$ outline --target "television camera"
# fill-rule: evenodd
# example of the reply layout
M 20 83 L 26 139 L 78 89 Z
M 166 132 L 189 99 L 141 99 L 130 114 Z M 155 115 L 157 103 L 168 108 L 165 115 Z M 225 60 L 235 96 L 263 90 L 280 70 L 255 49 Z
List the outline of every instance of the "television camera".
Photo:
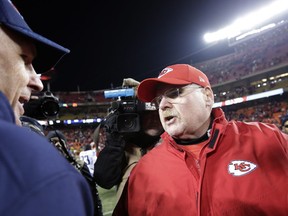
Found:
M 52 92 L 47 91 L 42 94 L 44 95 L 35 95 L 31 96 L 31 98 L 29 102 L 24 104 L 24 108 L 25 112 L 24 115 L 37 119 L 42 120 L 42 119 L 53 118 L 57 116 L 60 110 L 59 102 L 58 98 L 53 95 Z
M 102 124 L 103 124 L 107 131 L 111 132 L 126 133 L 139 132 L 141 128 L 140 116 L 141 112 L 146 111 L 151 111 L 156 110 L 155 106 L 151 105 L 151 103 L 145 103 L 140 101 L 136 98 L 135 89 L 133 88 L 126 88 L 122 89 L 116 89 L 104 91 L 104 98 L 118 98 L 111 103 L 111 107 L 108 110 L 109 113 Z

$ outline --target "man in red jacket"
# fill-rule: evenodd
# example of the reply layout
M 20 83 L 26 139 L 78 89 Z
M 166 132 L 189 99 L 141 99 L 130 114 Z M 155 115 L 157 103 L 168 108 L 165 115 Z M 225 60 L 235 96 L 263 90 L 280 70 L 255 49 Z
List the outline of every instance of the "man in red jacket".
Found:
M 141 82 L 138 91 L 138 98 L 145 102 L 153 102 L 159 109 L 159 114 L 161 122 L 165 131 L 162 135 L 162 143 L 156 147 L 141 159 L 133 170 L 122 196 L 115 209 L 113 215 L 131 215 L 136 216 L 153 215 L 182 215 L 206 215 L 220 216 L 227 215 L 239 216 L 256 215 L 275 215 L 280 216 L 288 215 L 288 136 L 283 133 L 274 125 L 255 122 L 251 123 L 236 121 L 227 121 L 221 108 L 213 108 L 214 96 L 208 78 L 199 70 L 187 64 L 177 64 L 166 67 L 157 78 L 149 78 Z

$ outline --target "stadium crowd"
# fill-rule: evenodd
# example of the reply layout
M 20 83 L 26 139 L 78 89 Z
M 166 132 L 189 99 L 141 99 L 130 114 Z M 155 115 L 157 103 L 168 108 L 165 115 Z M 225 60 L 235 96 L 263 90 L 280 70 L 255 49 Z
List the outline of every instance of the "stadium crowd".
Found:
M 268 31 L 258 36 L 245 41 L 238 44 L 234 46 L 234 53 L 214 59 L 199 63 L 194 64 L 194 66 L 205 72 L 211 81 L 211 86 L 215 85 L 222 84 L 226 82 L 238 80 L 242 79 L 252 74 L 261 73 L 283 64 L 288 65 L 288 26 L 287 21 L 277 27 L 272 31 Z
M 266 123 L 272 123 L 276 125 L 280 128 L 281 126 L 281 120 L 284 116 L 288 115 L 288 103 L 286 98 L 285 102 L 285 97 L 287 98 L 287 95 L 283 95 L 277 100 L 271 100 L 265 99 L 264 102 L 259 103 L 259 101 L 254 103 L 247 106 L 242 106 L 236 109 L 233 105 L 225 107 L 222 107 L 226 114 L 227 119 L 232 120 L 238 120 L 247 122 L 258 121 Z M 88 127 L 74 127 L 64 126 L 61 130 L 65 135 L 67 139 L 67 143 L 69 147 L 71 152 L 74 152 L 77 156 L 82 151 L 84 151 L 86 145 L 91 144 L 93 141 L 94 131 L 97 127 L 86 126 Z M 97 152 L 101 151 L 104 146 L 97 146 Z M 52 130 L 48 128 L 47 131 Z M 97 115 L 97 113 L 94 114 Z

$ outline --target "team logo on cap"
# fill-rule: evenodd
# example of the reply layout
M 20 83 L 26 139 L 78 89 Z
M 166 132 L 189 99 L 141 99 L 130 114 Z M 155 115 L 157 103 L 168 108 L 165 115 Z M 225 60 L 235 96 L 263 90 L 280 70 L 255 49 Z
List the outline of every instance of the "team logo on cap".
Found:
M 174 70 L 171 68 L 166 68 L 162 70 L 159 75 L 158 78 L 160 78 L 166 74 Z
M 204 82 L 205 84 L 205 79 L 200 76 L 199 75 L 199 80 L 200 82 Z

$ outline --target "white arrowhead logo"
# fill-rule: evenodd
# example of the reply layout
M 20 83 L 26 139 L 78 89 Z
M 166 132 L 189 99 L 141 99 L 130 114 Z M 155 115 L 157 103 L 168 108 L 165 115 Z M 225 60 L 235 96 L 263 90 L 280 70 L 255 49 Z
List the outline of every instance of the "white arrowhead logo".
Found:
M 234 176 L 241 176 L 247 174 L 251 172 L 257 168 L 257 165 L 248 161 L 240 160 L 233 160 L 235 161 L 231 161 L 228 166 L 228 170 L 229 174 L 233 175 Z

